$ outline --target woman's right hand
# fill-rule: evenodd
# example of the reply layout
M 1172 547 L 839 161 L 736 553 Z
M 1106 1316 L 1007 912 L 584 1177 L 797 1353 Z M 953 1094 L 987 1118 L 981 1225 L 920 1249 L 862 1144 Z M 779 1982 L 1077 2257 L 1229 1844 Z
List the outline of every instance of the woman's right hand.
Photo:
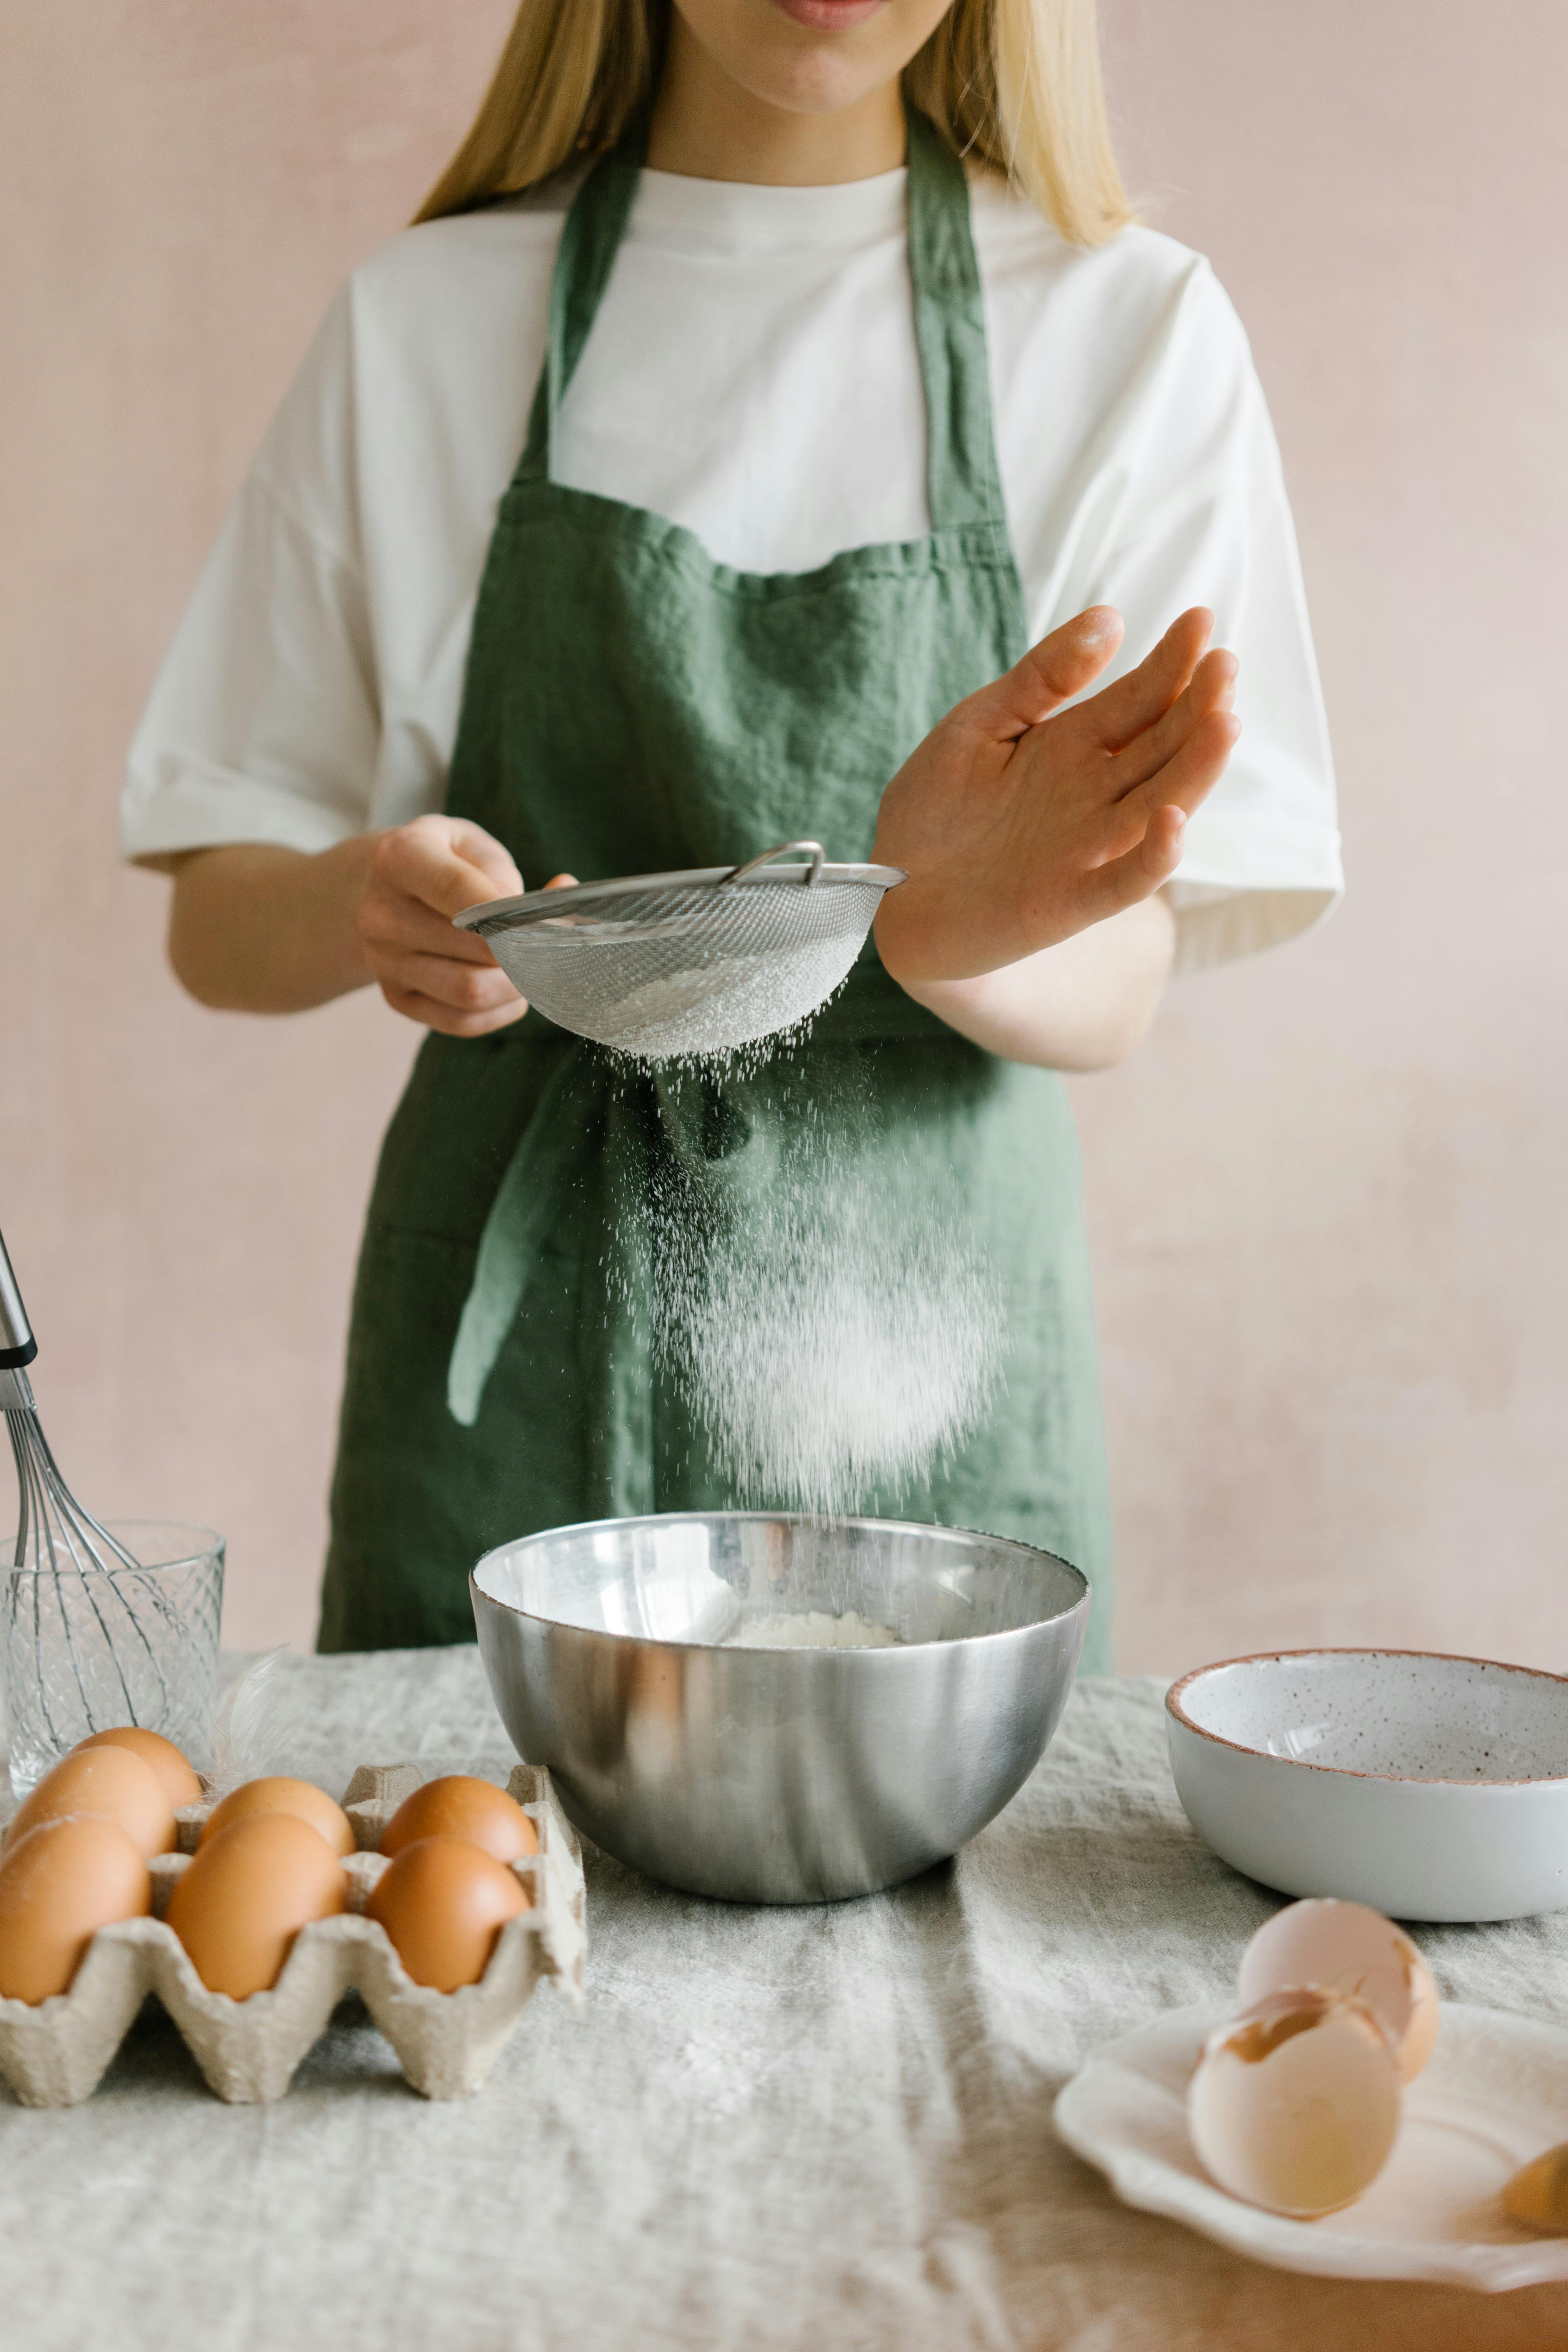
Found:
M 355 916 L 355 933 L 366 967 L 394 1011 L 442 1034 L 461 1038 L 479 1037 L 520 1021 L 528 1008 L 479 936 L 453 927 L 453 917 L 477 904 L 522 892 L 523 881 L 508 850 L 479 826 L 466 820 L 430 814 L 373 837 Z M 547 887 L 566 887 L 574 878 L 563 874 Z
M 510 853 L 482 828 L 467 821 L 431 814 L 384 833 L 355 835 L 319 853 L 262 843 L 237 843 L 175 854 L 163 862 L 174 877 L 168 953 L 176 976 L 196 1001 L 216 1008 L 271 1014 L 305 1011 L 375 981 L 393 1009 L 426 1026 L 462 1039 L 480 1036 L 520 1021 L 528 1008 L 479 937 L 453 928 L 452 917 L 479 903 L 521 892 L 523 884 Z M 548 887 L 565 887 L 574 877 L 561 874 Z

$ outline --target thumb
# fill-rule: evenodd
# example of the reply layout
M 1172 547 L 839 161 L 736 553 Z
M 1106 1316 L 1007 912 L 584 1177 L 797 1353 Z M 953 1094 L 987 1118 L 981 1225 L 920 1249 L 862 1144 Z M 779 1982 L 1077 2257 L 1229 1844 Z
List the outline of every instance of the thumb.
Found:
M 447 819 L 447 845 L 451 852 L 467 866 L 477 869 L 489 886 L 488 895 L 498 897 L 520 896 L 524 888 L 523 879 L 511 855 L 499 840 L 470 820 Z
M 521 893 L 522 880 L 506 848 L 481 828 L 465 820 L 427 814 L 382 834 L 376 844 L 372 870 L 383 882 L 437 913 L 453 917 L 476 904 Z
M 1033 646 L 1013 668 L 960 705 L 961 713 L 992 740 L 1012 740 L 1051 716 L 1061 705 L 1084 690 L 1102 672 L 1121 644 L 1124 629 L 1121 615 L 1109 605 L 1089 607 Z

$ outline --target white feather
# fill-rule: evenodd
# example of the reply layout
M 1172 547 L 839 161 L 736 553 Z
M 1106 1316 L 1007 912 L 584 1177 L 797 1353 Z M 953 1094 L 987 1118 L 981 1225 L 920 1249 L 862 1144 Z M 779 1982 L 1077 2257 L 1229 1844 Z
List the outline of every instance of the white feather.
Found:
M 276 1671 L 279 1660 L 288 1654 L 287 1643 L 261 1654 L 226 1690 L 216 1711 L 212 1727 L 212 1772 L 215 1792 L 220 1795 L 265 1770 L 279 1709 L 280 1696 Z

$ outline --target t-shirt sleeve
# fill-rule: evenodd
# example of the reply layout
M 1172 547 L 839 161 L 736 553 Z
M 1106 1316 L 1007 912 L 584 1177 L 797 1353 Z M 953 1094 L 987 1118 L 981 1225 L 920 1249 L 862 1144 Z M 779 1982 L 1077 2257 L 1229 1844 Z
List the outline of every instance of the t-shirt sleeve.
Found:
M 224 844 L 262 842 L 317 852 L 368 826 L 381 731 L 372 633 L 358 550 L 353 474 L 352 357 L 348 298 L 342 296 L 328 315 L 206 561 L 132 742 L 120 810 L 121 852 L 132 861 Z
M 1343 891 L 1333 767 L 1295 538 L 1275 436 L 1241 322 L 1205 264 L 1196 263 L 1173 297 L 1121 470 L 1119 493 L 1075 589 L 1073 609 L 1105 601 L 1123 614 L 1127 636 L 1111 676 L 1135 666 L 1181 611 L 1201 604 L 1215 613 L 1215 640 L 1239 656 L 1237 706 L 1243 730 L 1224 777 L 1190 821 L 1182 864 L 1166 892 L 1177 919 L 1176 970 L 1197 971 L 1281 941 L 1321 919 Z

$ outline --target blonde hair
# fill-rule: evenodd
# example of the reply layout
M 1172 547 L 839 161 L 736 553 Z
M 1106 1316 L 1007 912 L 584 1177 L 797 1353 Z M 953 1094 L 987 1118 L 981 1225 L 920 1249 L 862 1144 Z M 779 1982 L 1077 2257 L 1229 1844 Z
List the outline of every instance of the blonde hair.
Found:
M 957 0 L 904 71 L 905 92 L 960 151 L 1003 175 L 1052 219 L 1065 239 L 1080 247 L 1104 244 L 1133 218 L 1112 149 L 1101 77 L 1094 0 Z M 472 209 L 543 181 L 582 152 L 596 152 L 613 145 L 657 85 L 669 0 L 521 0 L 492 80 L 467 137 L 416 217 L 422 221 Z

